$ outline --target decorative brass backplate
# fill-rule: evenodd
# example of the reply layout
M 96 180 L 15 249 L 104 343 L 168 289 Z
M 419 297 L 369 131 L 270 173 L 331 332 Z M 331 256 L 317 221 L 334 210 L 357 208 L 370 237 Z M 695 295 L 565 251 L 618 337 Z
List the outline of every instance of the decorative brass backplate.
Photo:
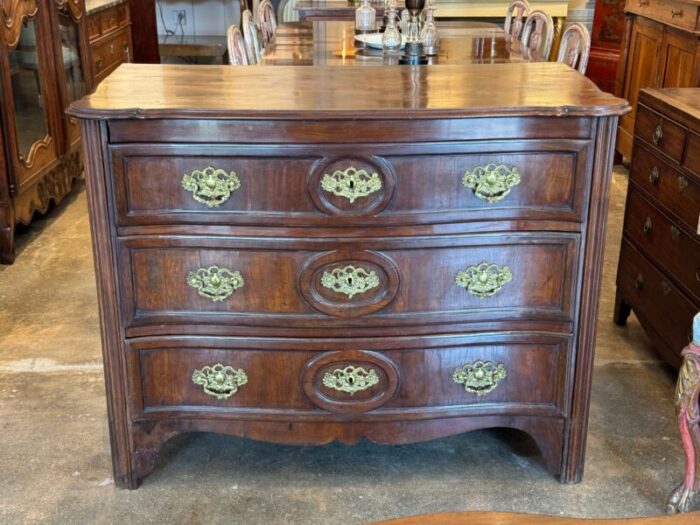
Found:
M 196 170 L 189 174 L 184 175 L 182 181 L 182 185 L 184 189 L 191 192 L 195 200 L 211 208 L 218 207 L 228 200 L 232 193 L 241 187 L 241 182 L 236 173 L 232 171 L 229 173 L 221 169 L 217 169 L 210 166 L 202 170 Z
M 187 284 L 198 292 L 199 295 L 215 302 L 221 302 L 233 294 L 238 289 L 243 287 L 245 282 L 240 272 L 217 266 L 212 266 L 208 268 L 200 268 L 194 271 L 189 272 L 187 278 Z
M 349 393 L 351 396 L 358 392 L 363 391 L 379 383 L 379 377 L 376 371 L 372 367 L 368 370 L 362 367 L 355 367 L 350 365 L 342 369 L 336 369 L 325 373 L 322 380 L 324 386 L 331 389 Z
M 456 383 L 463 384 L 465 391 L 473 393 L 479 396 L 483 396 L 494 390 L 500 381 L 507 377 L 506 370 L 503 364 L 498 364 L 488 361 L 478 360 L 472 363 L 468 363 L 454 370 L 453 375 L 453 379 Z
M 477 197 L 490 203 L 494 203 L 500 201 L 510 193 L 511 189 L 519 184 L 521 179 L 518 169 L 515 167 L 509 167 L 505 165 L 488 164 L 484 166 L 478 166 L 470 171 L 466 171 L 462 179 L 464 186 L 472 190 Z
M 653 137 L 652 137 L 654 145 L 658 145 L 663 138 L 663 131 L 662 124 L 660 121 L 655 127 L 653 133 Z
M 504 285 L 512 280 L 512 274 L 508 266 L 500 267 L 495 264 L 490 264 L 482 261 L 479 265 L 467 267 L 466 269 L 458 272 L 456 276 L 456 284 L 466 289 L 470 294 L 484 298 L 492 296 L 500 292 Z
M 221 364 L 221 362 L 211 366 L 205 366 L 201 369 L 195 369 L 192 375 L 192 382 L 202 386 L 205 393 L 216 398 L 221 400 L 226 399 L 237 393 L 240 386 L 244 385 L 248 382 L 248 378 L 243 369 L 235 369 L 231 366 Z
M 355 295 L 364 293 L 379 286 L 380 282 L 379 278 L 374 270 L 367 271 L 365 268 L 349 265 L 324 272 L 321 279 L 322 286 L 336 292 L 347 295 L 350 300 Z
M 342 171 L 337 170 L 331 174 L 324 174 L 321 179 L 321 185 L 322 189 L 335 195 L 348 199 L 350 203 L 354 203 L 357 198 L 364 197 L 381 190 L 382 186 L 382 180 L 378 173 L 375 172 L 370 175 L 365 169 L 357 169 L 352 166 Z

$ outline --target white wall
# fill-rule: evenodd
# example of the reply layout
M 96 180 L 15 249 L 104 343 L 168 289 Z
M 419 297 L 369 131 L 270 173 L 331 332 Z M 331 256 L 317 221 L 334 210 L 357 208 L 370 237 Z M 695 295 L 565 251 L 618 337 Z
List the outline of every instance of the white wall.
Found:
M 239 5 L 238 0 L 156 0 L 162 9 L 165 26 L 172 30 L 177 30 L 177 34 L 180 34 L 180 27 L 176 28 L 173 17 L 173 11 L 182 10 L 186 11 L 186 24 L 184 28 L 185 35 L 225 35 L 229 25 L 239 23 Z M 161 21 L 160 13 L 156 5 L 157 12 L 158 34 L 165 34 L 165 30 Z

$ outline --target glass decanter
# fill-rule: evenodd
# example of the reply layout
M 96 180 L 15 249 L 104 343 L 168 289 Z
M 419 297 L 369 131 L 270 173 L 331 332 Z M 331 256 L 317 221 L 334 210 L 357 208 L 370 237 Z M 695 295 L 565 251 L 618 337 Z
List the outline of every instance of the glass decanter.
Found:
M 361 6 L 356 10 L 355 17 L 355 31 L 359 34 L 375 32 L 376 26 L 376 9 L 370 5 L 369 0 L 363 0 Z
M 420 33 L 420 40 L 423 45 L 423 48 L 426 55 L 433 56 L 438 54 L 440 41 L 438 31 L 435 22 L 435 8 L 431 4 L 425 9 L 426 13 L 426 18 Z
M 396 4 L 395 0 L 390 0 L 387 10 L 386 21 L 386 27 L 382 37 L 382 45 L 385 53 L 398 53 L 401 46 L 401 34 L 397 25 L 397 19 Z

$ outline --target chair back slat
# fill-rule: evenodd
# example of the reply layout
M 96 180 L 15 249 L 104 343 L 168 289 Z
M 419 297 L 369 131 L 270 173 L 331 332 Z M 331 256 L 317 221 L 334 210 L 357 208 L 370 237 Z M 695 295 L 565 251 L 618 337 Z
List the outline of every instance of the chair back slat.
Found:
M 249 65 L 256 65 L 261 61 L 262 53 L 260 46 L 256 27 L 250 10 L 245 10 L 241 16 L 241 23 L 246 52 Z
M 262 36 L 263 44 L 265 47 L 274 40 L 277 29 L 277 21 L 274 8 L 270 0 L 263 0 L 260 4 L 260 28 Z
M 581 73 L 585 74 L 590 54 L 591 42 L 590 34 L 587 28 L 581 23 L 570 23 L 566 28 L 562 35 L 558 55 L 558 62 L 564 63 L 577 70 Z
M 523 51 L 528 53 L 531 60 L 547 60 L 550 54 L 552 46 L 554 34 L 554 24 L 551 16 L 543 11 L 535 10 L 529 14 L 523 28 L 521 41 L 523 46 Z
M 245 43 L 243 37 L 239 28 L 233 25 L 228 28 L 227 35 L 227 43 L 229 62 L 232 65 L 248 65 L 248 60 Z
M 523 27 L 523 19 L 529 15 L 530 11 L 530 7 L 527 0 L 513 0 L 507 10 L 504 28 L 505 32 L 510 35 L 513 39 L 519 40 L 521 36 Z

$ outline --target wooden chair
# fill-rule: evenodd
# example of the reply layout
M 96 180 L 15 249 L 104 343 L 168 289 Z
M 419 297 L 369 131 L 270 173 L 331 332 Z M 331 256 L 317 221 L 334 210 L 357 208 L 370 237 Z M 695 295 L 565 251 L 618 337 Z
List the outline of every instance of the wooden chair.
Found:
M 257 29 L 254 22 L 252 14 L 250 10 L 245 10 L 241 16 L 241 22 L 248 63 L 250 65 L 256 65 L 261 61 L 262 53 L 258 38 Z
M 554 24 L 551 16 L 543 11 L 535 10 L 529 14 L 523 28 L 521 42 L 522 40 L 523 53 L 528 53 L 531 60 L 547 60 L 550 54 L 552 46 L 554 34 Z
M 523 18 L 528 16 L 530 12 L 530 7 L 527 0 L 513 0 L 507 10 L 504 28 L 505 32 L 510 35 L 512 39 L 518 40 L 520 39 L 523 27 Z
M 227 42 L 229 61 L 230 65 L 248 65 L 248 61 L 245 43 L 243 37 L 239 28 L 232 24 L 227 31 Z
M 266 46 L 274 40 L 278 25 L 274 8 L 270 0 L 262 0 L 259 7 L 260 13 L 260 29 L 262 34 L 263 46 Z
M 580 23 L 570 23 L 566 28 L 562 35 L 557 58 L 558 62 L 564 63 L 577 70 L 581 73 L 585 74 L 590 53 L 591 43 L 591 38 L 588 29 Z

